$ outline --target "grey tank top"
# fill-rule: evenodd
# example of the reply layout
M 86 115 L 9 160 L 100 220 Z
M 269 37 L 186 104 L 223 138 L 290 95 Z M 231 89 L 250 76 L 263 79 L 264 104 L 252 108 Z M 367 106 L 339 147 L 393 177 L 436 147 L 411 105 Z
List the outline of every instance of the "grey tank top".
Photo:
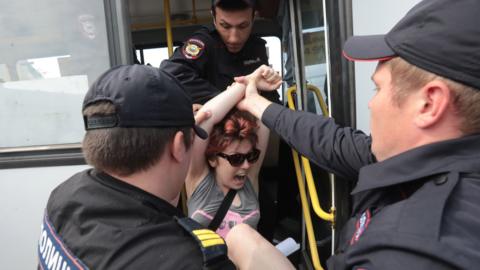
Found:
M 187 203 L 189 217 L 190 217 L 206 227 L 208 226 L 215 215 L 225 197 L 220 188 L 217 184 L 213 173 L 211 170 L 208 175 L 204 178 L 194 191 Z M 231 205 L 219 227 L 216 232 L 224 238 L 228 233 L 236 224 L 245 223 L 256 229 L 260 216 L 259 205 L 257 196 L 249 179 L 247 179 L 244 186 L 240 189 L 236 191 L 240 198 L 241 204 L 238 206 Z

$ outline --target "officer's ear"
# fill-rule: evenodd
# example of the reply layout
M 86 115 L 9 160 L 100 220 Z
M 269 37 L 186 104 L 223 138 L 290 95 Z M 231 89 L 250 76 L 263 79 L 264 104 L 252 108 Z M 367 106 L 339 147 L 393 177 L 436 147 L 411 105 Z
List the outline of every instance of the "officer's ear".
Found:
M 216 15 L 215 8 L 217 7 L 213 6 L 212 7 L 210 11 L 211 15 L 213 19 L 213 23 L 215 26 L 216 22 Z
M 185 144 L 185 142 L 184 138 L 185 134 L 181 131 L 177 131 L 174 136 L 174 137 L 170 146 L 170 151 L 172 159 L 178 162 L 179 163 L 183 162 L 186 158 L 188 158 L 187 154 L 188 150 Z
M 414 122 L 418 128 L 427 128 L 440 123 L 445 117 L 445 115 L 451 115 L 451 105 L 453 102 L 453 96 L 452 91 L 444 81 L 440 80 L 434 80 L 429 82 L 419 90 L 414 101 L 415 111 L 416 112 Z

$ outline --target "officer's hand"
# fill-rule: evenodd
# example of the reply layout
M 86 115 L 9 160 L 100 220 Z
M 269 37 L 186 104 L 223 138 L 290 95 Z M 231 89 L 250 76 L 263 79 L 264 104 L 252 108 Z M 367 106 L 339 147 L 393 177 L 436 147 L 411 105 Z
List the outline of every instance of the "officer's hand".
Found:
M 244 110 L 248 111 L 260 120 L 261 116 L 266 108 L 271 102 L 266 99 L 258 94 L 257 85 L 259 81 L 264 80 L 261 72 L 255 72 L 250 75 L 246 77 L 247 86 L 246 86 L 244 99 L 242 99 L 237 105 L 238 110 Z
M 255 80 L 257 87 L 261 90 L 267 91 L 271 91 L 276 89 L 282 84 L 282 79 L 278 72 L 277 72 L 270 67 L 265 65 L 263 65 L 258 68 L 252 73 L 246 76 L 235 77 L 235 81 L 240 83 L 247 84 L 249 80 Z
M 240 78 L 241 82 L 246 85 L 245 94 L 245 98 L 252 97 L 250 96 L 258 95 L 258 85 L 261 85 L 263 80 L 264 82 L 265 80 L 262 74 L 266 71 L 261 67 L 266 67 L 268 66 L 263 65 L 262 66 L 256 70 L 252 73 L 246 76 L 243 76 L 241 80 Z

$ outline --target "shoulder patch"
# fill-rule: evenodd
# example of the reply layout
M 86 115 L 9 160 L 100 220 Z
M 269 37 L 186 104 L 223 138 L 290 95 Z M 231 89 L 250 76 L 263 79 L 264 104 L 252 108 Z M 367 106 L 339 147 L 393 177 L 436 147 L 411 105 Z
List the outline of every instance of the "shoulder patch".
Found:
M 356 224 L 356 229 L 350 241 L 350 245 L 352 245 L 358 241 L 360 237 L 364 232 L 367 228 L 370 222 L 371 218 L 371 214 L 370 210 L 366 210 L 360 217 L 357 221 Z
M 200 57 L 203 53 L 205 46 L 203 42 L 201 40 L 192 38 L 187 41 L 184 45 L 182 49 L 182 54 L 188 59 L 196 59 Z

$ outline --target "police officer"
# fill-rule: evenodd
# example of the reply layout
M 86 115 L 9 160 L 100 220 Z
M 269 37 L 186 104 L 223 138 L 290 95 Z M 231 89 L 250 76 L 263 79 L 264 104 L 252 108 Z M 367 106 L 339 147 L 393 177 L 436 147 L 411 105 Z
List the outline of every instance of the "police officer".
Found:
M 170 59 L 162 62 L 161 69 L 171 73 L 179 79 L 191 95 L 194 104 L 202 104 L 225 89 L 232 83 L 234 77 L 249 74 L 263 64 L 268 65 L 268 59 L 264 40 L 251 34 L 255 16 L 255 0 L 212 0 L 213 29 L 205 27 L 195 33 L 186 41 L 182 47 L 178 48 Z M 270 100 L 278 102 L 279 98 L 278 92 L 265 92 L 264 95 Z
M 480 137 L 480 30 L 478 23 L 480 0 L 423 0 L 408 12 L 404 18 L 386 35 L 352 37 L 345 43 L 344 55 L 351 60 L 378 61 L 378 66 L 372 78 L 376 86 L 376 94 L 369 103 L 371 114 L 371 137 L 355 129 L 339 127 L 330 119 L 308 113 L 288 110 L 259 96 L 255 89 L 256 75 L 237 79 L 241 82 L 249 81 L 245 97 L 238 107 L 250 111 L 301 153 L 323 168 L 347 179 L 357 180 L 352 194 L 353 198 L 352 216 L 343 228 L 335 255 L 328 260 L 329 269 L 477 269 L 480 262 Z
M 44 218 L 38 249 L 39 265 L 44 269 L 235 269 L 231 261 L 227 259 L 227 250 L 223 239 L 213 232 L 202 228 L 198 223 L 184 216 L 176 207 L 190 161 L 192 140 L 195 134 L 203 140 L 207 137 L 205 131 L 195 125 L 191 102 L 180 83 L 170 74 L 149 66 L 134 65 L 114 67 L 106 72 L 91 86 L 84 99 L 83 110 L 86 132 L 82 146 L 86 161 L 94 168 L 77 173 L 60 185 L 51 193 Z

